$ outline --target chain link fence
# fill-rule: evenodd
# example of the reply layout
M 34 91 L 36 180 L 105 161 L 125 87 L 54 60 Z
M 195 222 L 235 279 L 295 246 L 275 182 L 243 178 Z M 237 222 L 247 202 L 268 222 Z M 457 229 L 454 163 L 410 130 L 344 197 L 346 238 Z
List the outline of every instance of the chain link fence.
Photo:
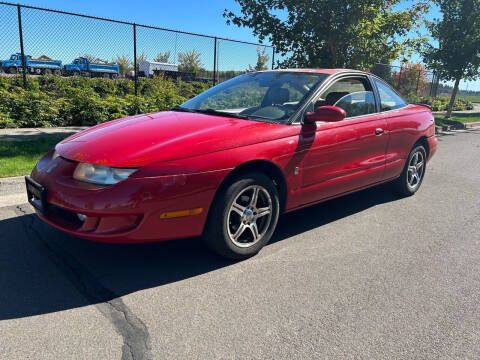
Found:
M 103 18 L 4 2 L 0 2 L 0 59 L 8 60 L 2 62 L 2 71 L 9 73 L 22 73 L 25 88 L 27 84 L 26 75 L 58 74 L 63 76 L 74 75 L 131 78 L 135 83 L 135 94 L 137 94 L 139 77 L 158 75 L 185 81 L 200 81 L 215 84 L 249 71 L 274 68 L 282 58 L 271 46 L 222 38 Z M 426 96 L 436 97 L 439 90 L 439 79 L 434 73 L 417 64 L 410 64 L 403 66 L 394 66 L 386 64 L 376 64 L 369 71 L 384 79 L 407 98 Z
M 424 96 L 436 97 L 438 93 L 439 83 L 440 79 L 435 73 L 426 69 L 419 64 L 408 64 L 405 66 L 394 66 L 387 64 L 381 64 L 379 63 L 370 69 L 370 72 L 378 76 L 387 82 L 399 92 L 407 98 L 421 97 Z
M 271 46 L 228 39 L 97 17 L 4 2 L 0 2 L 0 59 L 5 60 L 2 64 L 2 71 L 9 73 L 23 73 L 24 85 L 27 85 L 26 75 L 58 74 L 63 76 L 74 75 L 130 78 L 135 81 L 135 94 L 138 87 L 138 77 L 158 75 L 186 81 L 201 81 L 215 84 L 250 70 L 270 69 L 274 65 L 274 50 Z

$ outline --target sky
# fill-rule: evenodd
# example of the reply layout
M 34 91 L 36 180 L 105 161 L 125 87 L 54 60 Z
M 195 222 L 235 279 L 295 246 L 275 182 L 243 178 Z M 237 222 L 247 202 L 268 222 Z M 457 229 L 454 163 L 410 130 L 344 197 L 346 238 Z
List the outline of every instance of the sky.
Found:
M 239 13 L 240 6 L 233 0 L 217 0 L 135 1 L 89 0 L 75 1 L 53 0 L 22 0 L 22 4 L 74 12 L 125 21 L 251 42 L 258 42 L 249 29 L 227 24 L 223 16 L 224 8 Z M 114 55 L 124 55 L 132 59 L 132 34 L 131 27 L 88 20 L 65 21 L 66 17 L 59 15 L 45 16 L 34 10 L 23 11 L 25 51 L 34 56 L 44 54 L 67 63 L 76 57 L 87 53 L 110 60 Z M 196 47 L 202 55 L 201 61 L 207 69 L 213 69 L 213 40 L 209 39 L 139 28 L 137 28 L 137 54 L 144 52 L 149 60 L 160 52 L 171 51 L 171 62 L 175 62 L 179 52 L 184 52 Z M 256 47 L 222 41 L 217 44 L 218 57 L 217 61 L 219 70 L 245 70 L 248 66 L 256 63 Z M 0 58 L 5 58 L 15 51 L 9 50 L 18 44 L 18 33 L 10 29 L 15 28 L 16 16 L 15 9 L 4 9 L 0 4 L 0 42 L 5 45 L 0 47 Z M 480 90 L 480 81 L 466 83 L 461 81 L 460 89 Z M 430 20 L 441 15 L 436 7 L 432 9 L 426 18 Z M 402 1 L 398 8 L 404 8 L 411 5 L 412 1 Z

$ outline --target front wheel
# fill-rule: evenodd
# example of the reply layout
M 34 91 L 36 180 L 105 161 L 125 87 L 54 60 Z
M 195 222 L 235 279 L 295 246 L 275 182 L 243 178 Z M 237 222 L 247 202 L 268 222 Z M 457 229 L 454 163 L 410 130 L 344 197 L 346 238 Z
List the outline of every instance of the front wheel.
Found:
M 240 176 L 233 180 L 230 184 L 215 200 L 210 211 L 203 237 L 207 245 L 217 253 L 224 257 L 232 259 L 244 259 L 256 254 L 268 243 L 276 227 L 279 215 L 279 199 L 278 192 L 272 180 L 262 173 L 255 172 Z
M 401 195 L 406 196 L 410 196 L 414 194 L 420 187 L 424 177 L 426 166 L 426 151 L 423 145 L 416 145 L 411 151 L 408 157 L 401 175 L 395 182 L 396 189 Z

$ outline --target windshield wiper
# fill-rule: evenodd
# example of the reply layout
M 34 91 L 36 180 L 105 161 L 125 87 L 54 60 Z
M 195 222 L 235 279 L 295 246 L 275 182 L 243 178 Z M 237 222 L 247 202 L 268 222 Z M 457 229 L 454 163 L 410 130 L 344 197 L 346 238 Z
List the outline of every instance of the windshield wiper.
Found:
M 244 115 L 227 112 L 216 110 L 211 108 L 203 109 L 192 109 L 179 106 L 175 106 L 169 109 L 172 111 L 175 111 L 195 113 L 199 113 L 203 114 L 220 116 L 237 118 L 241 119 L 252 120 L 266 120 L 271 122 L 275 122 L 275 120 L 270 118 L 254 115 Z
M 206 108 L 208 109 L 201 109 L 195 110 L 196 112 L 204 114 L 221 116 L 238 118 L 245 119 L 249 119 L 246 116 L 233 113 L 216 110 L 211 108 Z
M 175 106 L 169 109 L 171 111 L 188 112 L 196 112 L 196 111 L 192 109 L 186 108 L 179 106 Z
M 187 108 L 179 106 L 175 106 L 170 109 L 172 111 L 180 111 L 185 112 L 198 113 L 210 115 L 214 115 L 227 117 L 231 117 L 244 119 L 248 119 L 248 117 L 246 116 L 232 113 L 216 110 L 211 108 L 203 109 L 195 109 Z

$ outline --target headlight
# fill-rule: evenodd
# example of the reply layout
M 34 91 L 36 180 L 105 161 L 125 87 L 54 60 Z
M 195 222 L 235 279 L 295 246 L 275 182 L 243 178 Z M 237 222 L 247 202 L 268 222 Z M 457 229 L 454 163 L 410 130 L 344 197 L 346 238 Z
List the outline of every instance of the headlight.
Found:
M 61 155 L 56 151 L 54 151 L 54 153 L 52 155 L 51 160 L 53 160 Z
M 127 178 L 139 168 L 116 168 L 99 165 L 92 164 L 88 163 L 79 163 L 74 171 L 73 178 L 77 180 L 87 182 L 104 185 L 108 185 L 115 184 Z

